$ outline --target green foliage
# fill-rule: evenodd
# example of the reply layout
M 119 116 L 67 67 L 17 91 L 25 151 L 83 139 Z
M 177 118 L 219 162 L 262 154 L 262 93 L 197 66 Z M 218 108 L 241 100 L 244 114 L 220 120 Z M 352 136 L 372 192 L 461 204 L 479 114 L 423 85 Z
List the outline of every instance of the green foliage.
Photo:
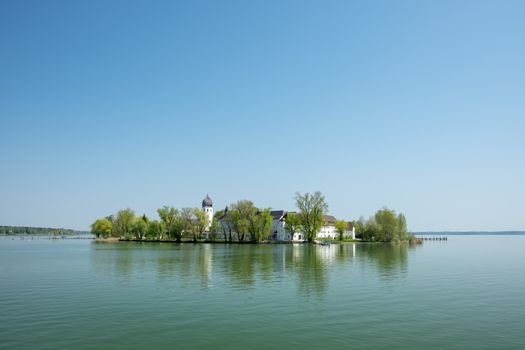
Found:
M 348 229 L 348 223 L 344 220 L 336 220 L 334 224 L 336 232 L 337 232 L 339 240 L 343 240 L 345 231 Z
M 218 215 L 214 215 L 212 222 L 210 226 L 208 239 L 212 241 L 215 241 L 218 237 L 221 230 L 220 229 L 220 224 L 217 219 Z M 226 241 L 226 236 L 225 239 Z
M 214 218 L 214 222 L 216 223 L 217 229 L 217 230 L 222 232 L 223 234 L 224 241 L 228 241 L 230 242 L 232 241 L 232 237 L 233 225 L 231 218 L 231 211 L 227 211 L 227 209 L 225 210 L 219 210 L 215 213 Z M 223 218 L 220 222 L 218 219 L 224 215 L 227 214 L 226 218 Z
M 193 210 L 192 227 L 191 231 L 193 232 L 193 240 L 195 241 L 202 239 L 202 237 L 208 225 L 208 218 L 205 212 L 199 208 L 194 208 Z
M 251 227 L 251 223 L 253 222 L 253 218 L 256 214 L 258 210 L 251 201 L 247 200 L 239 200 L 239 201 L 231 205 L 230 213 L 233 230 L 237 233 L 239 242 L 244 240 L 246 236 L 250 231 L 250 227 L 253 233 L 253 226 Z
M 169 238 L 171 234 L 172 234 L 174 230 L 174 226 L 178 216 L 178 211 L 176 208 L 168 206 L 164 206 L 163 208 L 158 208 L 157 212 L 160 218 L 164 225 L 165 231 L 161 236 L 161 240 L 162 239 L 164 234 Z
M 354 226 L 356 234 L 356 237 L 362 238 L 363 237 L 363 233 L 365 229 L 365 221 L 364 217 L 361 216 L 358 220 L 354 222 Z
M 374 216 L 370 217 L 366 222 L 362 219 L 356 222 L 356 229 L 362 236 L 363 240 L 371 241 L 390 242 L 397 242 L 406 241 L 412 239 L 413 237 L 407 230 L 407 225 L 405 216 L 401 213 L 398 216 L 395 211 L 384 207 L 376 212 Z
M 261 242 L 267 240 L 270 235 L 272 227 L 272 217 L 270 213 L 270 209 L 268 208 L 257 212 L 256 215 L 251 218 L 251 225 L 252 229 L 250 233 L 251 240 L 255 242 Z
M 146 238 L 154 240 L 155 239 L 160 239 L 160 238 L 163 234 L 165 232 L 165 228 L 163 223 L 157 220 L 152 220 L 148 222 L 148 224 L 146 232 Z
M 180 214 L 180 219 L 179 226 L 181 230 L 181 237 L 185 236 L 187 237 L 191 237 L 195 239 L 194 235 L 193 226 L 192 219 L 193 221 L 193 208 L 182 208 Z
M 146 235 L 148 228 L 148 222 L 149 222 L 148 218 L 144 215 L 143 216 L 135 218 L 132 227 L 132 233 L 135 239 L 143 239 Z
M 103 218 L 101 219 L 97 219 L 91 226 L 91 232 L 98 238 L 102 237 L 105 238 L 109 237 L 111 235 L 113 228 L 113 223 L 109 220 L 107 218 Z
M 300 228 L 301 222 L 298 214 L 296 213 L 288 212 L 286 216 L 285 227 L 286 232 L 290 235 L 290 239 L 293 239 L 294 234 L 300 230 Z
M 67 235 L 78 234 L 79 232 L 74 230 L 68 229 L 58 228 L 60 229 L 54 228 L 30 227 L 3 226 L 0 226 L 0 235 L 46 235 L 55 234 L 59 231 L 63 235 Z
M 238 241 L 244 241 L 247 236 L 252 242 L 260 242 L 268 239 L 271 232 L 272 222 L 272 218 L 270 213 L 270 209 L 259 209 L 254 206 L 253 202 L 246 200 L 241 200 L 231 205 L 231 209 L 229 212 L 229 220 L 225 220 L 223 223 L 223 231 L 226 238 L 227 231 L 229 231 L 231 240 L 231 231 L 237 232 Z
M 314 240 L 318 231 L 320 230 L 324 223 L 324 215 L 328 210 L 328 206 L 323 195 L 318 191 L 313 194 L 307 193 L 301 195 L 298 191 L 295 196 L 296 204 L 299 211 L 298 213 L 300 230 L 301 230 L 309 242 Z
M 118 237 L 128 238 L 131 236 L 135 217 L 134 211 L 128 208 L 118 212 L 113 224 L 113 228 L 112 235 Z

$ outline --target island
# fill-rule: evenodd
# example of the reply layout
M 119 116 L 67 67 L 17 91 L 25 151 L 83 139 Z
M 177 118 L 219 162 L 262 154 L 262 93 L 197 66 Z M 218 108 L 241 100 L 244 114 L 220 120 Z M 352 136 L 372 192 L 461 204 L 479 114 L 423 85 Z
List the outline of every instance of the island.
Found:
M 323 195 L 318 191 L 313 193 L 295 193 L 296 211 L 276 210 L 269 208 L 258 208 L 251 200 L 240 200 L 215 212 L 211 198 L 207 195 L 202 201 L 201 209 L 188 207 L 179 209 L 171 206 L 164 206 L 157 210 L 158 219 L 150 219 L 145 214 L 137 215 L 129 208 L 118 211 L 115 215 L 111 215 L 95 220 L 91 226 L 92 232 L 100 242 L 108 240 L 181 243 L 185 242 L 262 243 L 336 243 L 353 242 L 422 243 L 408 231 L 405 215 L 383 207 L 367 220 L 361 218 L 355 221 L 340 220 L 328 214 L 328 205 Z

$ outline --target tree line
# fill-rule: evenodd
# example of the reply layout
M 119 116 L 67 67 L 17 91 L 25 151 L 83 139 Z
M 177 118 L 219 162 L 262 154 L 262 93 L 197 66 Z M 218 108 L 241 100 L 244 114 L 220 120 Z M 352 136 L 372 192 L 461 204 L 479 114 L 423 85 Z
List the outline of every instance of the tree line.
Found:
M 3 235 L 69 235 L 78 234 L 79 232 L 71 229 L 55 228 L 31 227 L 26 227 L 4 226 L 0 226 L 0 234 Z
M 190 238 L 194 241 L 202 239 L 208 224 L 208 220 L 206 215 L 200 208 L 185 208 L 179 209 L 169 206 L 165 206 L 156 210 L 160 219 L 150 219 L 145 215 L 136 215 L 133 210 L 128 208 L 119 211 L 114 215 L 98 219 L 91 225 L 91 231 L 98 238 L 104 238 L 113 237 L 127 239 L 136 239 L 140 240 L 144 239 L 157 240 L 172 240 L 180 242 L 184 238 Z
M 199 208 L 184 208 L 180 209 L 170 206 L 165 206 L 157 210 L 158 219 L 151 219 L 144 215 L 136 215 L 132 209 L 123 209 L 112 215 L 95 220 L 91 226 L 91 231 L 98 238 L 104 238 L 113 237 L 126 239 L 171 240 L 179 242 L 186 240 L 199 241 L 203 239 L 210 240 L 221 239 L 225 241 L 254 242 L 262 242 L 268 240 L 272 230 L 271 208 L 258 208 L 251 200 L 239 200 L 223 210 L 216 211 L 213 221 L 209 223 L 206 214 Z M 288 213 L 286 224 L 287 228 L 292 234 L 299 231 L 303 232 L 308 241 L 313 241 L 317 233 L 324 224 L 324 216 L 328 209 L 324 196 L 319 192 L 302 194 L 296 193 L 295 197 L 298 213 Z M 210 225 L 209 232 L 207 232 L 208 225 Z
M 170 240 L 178 242 L 186 241 L 221 240 L 228 242 L 262 242 L 268 240 L 272 231 L 272 217 L 270 208 L 258 208 L 251 200 L 240 200 L 223 209 L 216 212 L 210 224 L 206 214 L 201 208 L 185 208 L 179 209 L 169 206 L 165 206 L 157 210 L 158 219 L 151 219 L 144 215 L 136 215 L 132 209 L 123 209 L 112 215 L 98 219 L 91 225 L 92 232 L 98 238 L 116 237 L 125 239 L 150 240 Z M 328 211 L 328 205 L 323 195 L 319 191 L 312 193 L 295 193 L 295 202 L 298 212 L 288 212 L 285 220 L 285 229 L 292 238 L 295 233 L 302 233 L 308 242 L 314 241 L 318 233 L 325 224 L 325 215 Z M 407 229 L 405 216 L 387 208 L 383 208 L 366 221 L 362 218 L 354 224 L 357 233 L 363 240 L 370 241 L 393 242 L 406 241 L 413 238 Z M 348 228 L 348 223 L 343 220 L 337 220 L 334 224 L 339 239 L 343 240 L 345 232 Z
M 355 223 L 356 234 L 366 241 L 393 242 L 401 242 L 412 241 L 415 239 L 414 235 L 409 232 L 407 228 L 407 222 L 404 214 L 402 213 L 397 214 L 395 211 L 384 207 L 366 220 L 362 217 L 357 221 Z

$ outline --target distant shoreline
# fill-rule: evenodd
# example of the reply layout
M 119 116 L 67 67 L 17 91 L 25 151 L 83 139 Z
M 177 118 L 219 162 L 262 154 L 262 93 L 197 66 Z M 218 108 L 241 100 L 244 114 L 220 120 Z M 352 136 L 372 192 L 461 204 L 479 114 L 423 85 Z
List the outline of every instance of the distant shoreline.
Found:
M 525 235 L 525 231 L 427 231 L 423 232 L 413 232 L 414 235 L 470 235 Z
M 38 236 L 55 235 L 59 236 L 66 235 L 70 235 L 91 234 L 91 231 L 79 231 L 71 229 L 61 228 L 38 227 L 22 226 L 10 226 L 0 225 L 0 235 L 11 235 L 16 236 L 25 235 Z

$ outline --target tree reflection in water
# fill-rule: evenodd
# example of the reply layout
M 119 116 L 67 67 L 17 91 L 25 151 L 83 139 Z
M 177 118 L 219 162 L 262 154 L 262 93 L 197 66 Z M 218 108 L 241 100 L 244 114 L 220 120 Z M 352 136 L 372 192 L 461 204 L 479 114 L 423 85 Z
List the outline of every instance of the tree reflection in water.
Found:
M 359 245 L 358 249 L 359 255 L 361 255 L 367 260 L 362 262 L 367 265 L 372 265 L 376 267 L 380 275 L 385 278 L 391 278 L 401 274 L 405 274 L 407 271 L 408 253 L 409 249 L 415 249 L 417 247 L 406 244 L 371 243 L 364 243 Z
M 325 246 L 306 244 L 269 244 L 265 245 L 245 244 L 172 244 L 144 243 L 93 243 L 92 248 L 92 263 L 96 271 L 115 275 L 120 279 L 127 279 L 134 275 L 155 271 L 159 281 L 173 282 L 208 289 L 213 288 L 215 283 L 226 283 L 232 288 L 255 288 L 258 284 L 267 285 L 282 283 L 296 283 L 299 294 L 304 296 L 324 294 L 327 288 L 330 273 L 336 273 L 332 266 L 344 266 L 357 263 L 357 266 L 375 266 L 381 277 L 394 277 L 400 273 L 405 274 L 407 269 L 408 250 L 416 248 L 403 244 L 364 243 L 336 244 Z

